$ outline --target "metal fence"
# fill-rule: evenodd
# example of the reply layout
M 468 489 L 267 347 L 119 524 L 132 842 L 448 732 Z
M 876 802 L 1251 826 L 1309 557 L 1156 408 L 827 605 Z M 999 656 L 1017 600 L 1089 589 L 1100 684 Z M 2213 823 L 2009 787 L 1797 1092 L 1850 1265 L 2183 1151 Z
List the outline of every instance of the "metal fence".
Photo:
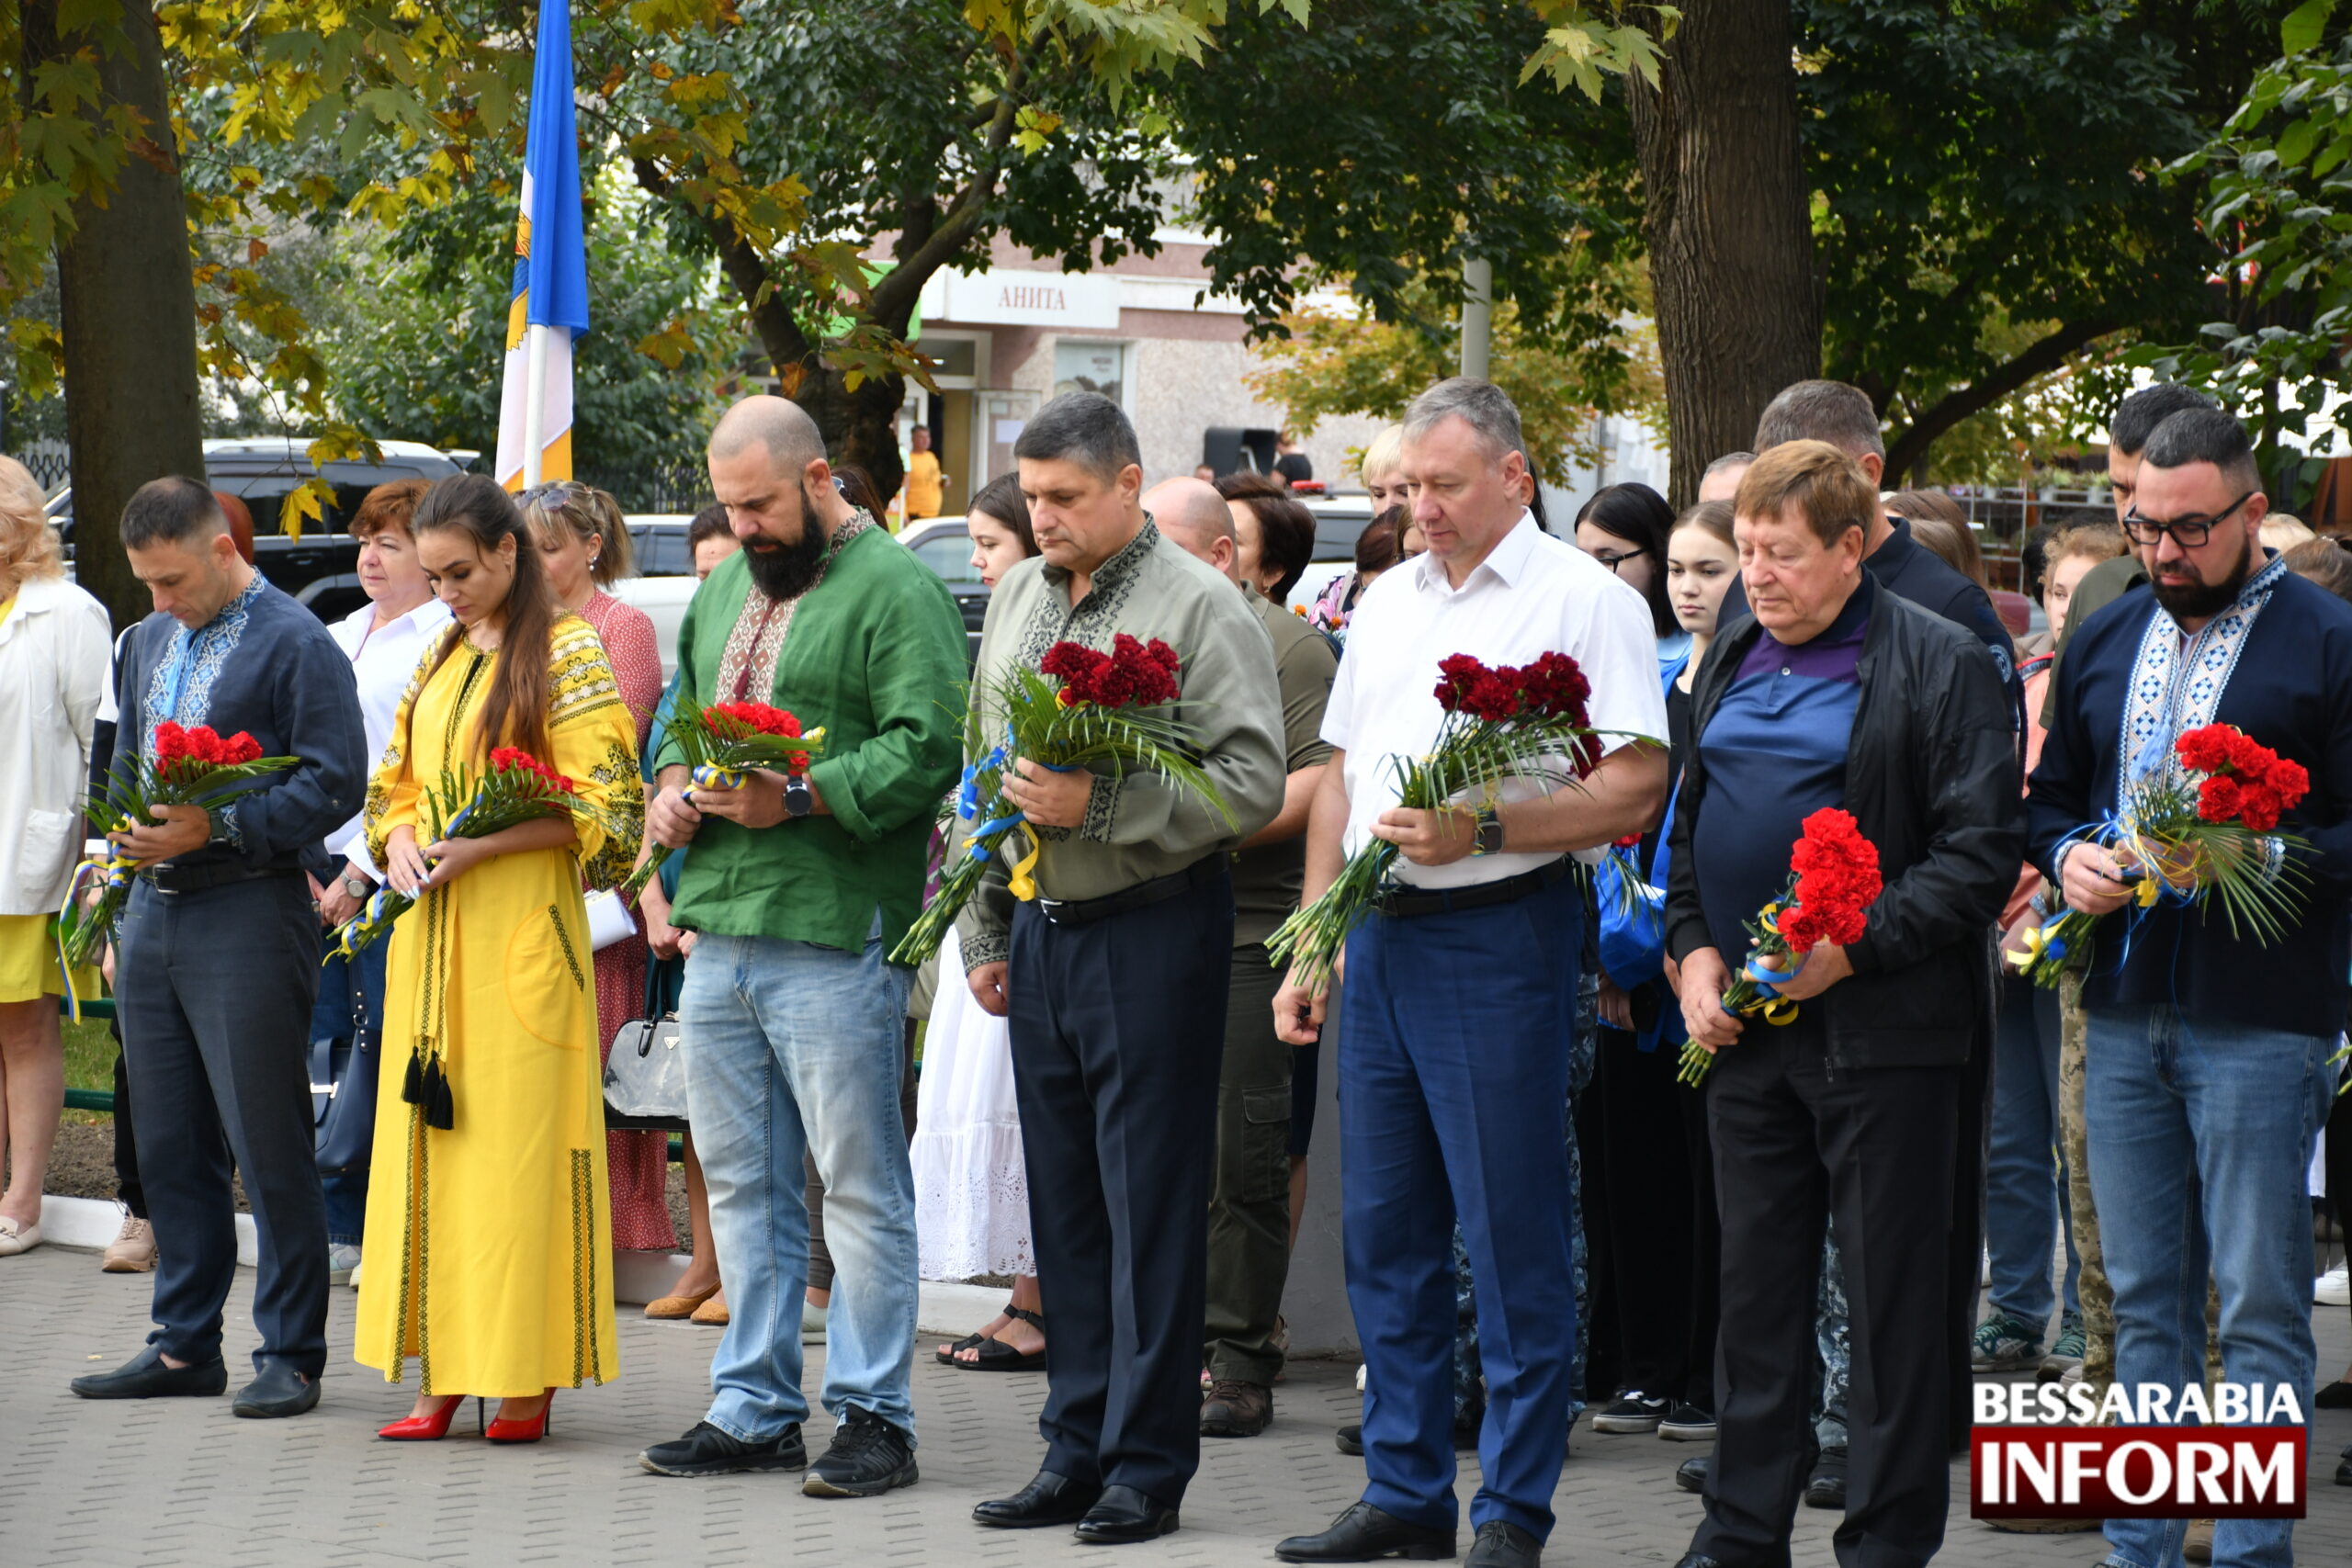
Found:
M 1962 508 L 1975 532 L 1988 574 L 1996 588 L 2023 591 L 2021 551 L 2025 540 L 2042 525 L 2073 521 L 2076 513 L 2086 513 L 2085 521 L 2112 522 L 2113 514 L 2106 490 L 2059 488 L 2027 489 L 1955 486 L 1948 491 Z
M 575 469 L 575 479 L 612 493 L 626 513 L 691 514 L 711 501 L 708 475 L 700 464 L 677 464 L 650 468 L 620 469 L 584 466 Z
M 70 451 L 62 442 L 43 440 L 31 443 L 7 455 L 24 465 L 45 491 L 65 482 L 70 471 Z

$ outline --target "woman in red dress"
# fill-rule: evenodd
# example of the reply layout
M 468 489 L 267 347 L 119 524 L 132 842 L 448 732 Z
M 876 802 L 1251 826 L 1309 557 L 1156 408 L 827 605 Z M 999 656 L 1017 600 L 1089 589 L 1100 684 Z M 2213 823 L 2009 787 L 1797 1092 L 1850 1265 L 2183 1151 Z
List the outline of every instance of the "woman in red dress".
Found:
M 640 750 L 646 745 L 663 681 L 655 630 L 648 615 L 605 592 L 605 585 L 634 574 L 629 538 L 614 498 L 590 486 L 560 480 L 526 491 L 518 498 L 540 550 L 545 577 L 560 607 L 583 617 L 597 633 L 635 725 Z M 666 1202 L 667 1134 L 658 1132 L 607 1132 L 614 1244 L 617 1248 L 670 1251 L 676 1247 L 676 1232 Z M 594 953 L 600 1055 L 608 1055 L 613 1037 L 643 1006 L 649 952 L 640 918 L 632 908 L 632 933 Z

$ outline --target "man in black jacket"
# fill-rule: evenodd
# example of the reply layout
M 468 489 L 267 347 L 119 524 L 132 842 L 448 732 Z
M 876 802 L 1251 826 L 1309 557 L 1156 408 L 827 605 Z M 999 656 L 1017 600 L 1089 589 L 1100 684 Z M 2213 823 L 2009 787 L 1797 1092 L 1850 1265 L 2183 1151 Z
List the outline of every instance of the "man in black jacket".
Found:
M 1721 635 L 1694 680 L 1690 748 L 1676 815 L 1667 929 L 1690 1038 L 1717 1053 L 1708 1102 L 1724 1224 L 1722 1339 L 1718 1347 L 1719 1436 L 1706 1511 L 1683 1568 L 1762 1568 L 1787 1561 L 1791 1520 L 1815 1452 L 1809 1418 L 1815 1284 L 1826 1221 L 1835 1213 L 1854 1326 L 1850 1472 L 1838 1549 L 1843 1568 L 1918 1568 L 1940 1545 L 1948 1502 L 1944 1333 L 1947 1258 L 1961 1076 L 1985 1005 L 1984 937 L 2014 878 L 2024 830 L 2003 674 L 1967 632 L 1889 592 L 1860 566 L 1876 497 L 1862 473 L 1833 446 L 1802 440 L 1775 446 L 1747 472 L 1736 501 L 1743 580 L 1755 613 Z M 1743 924 L 1781 893 L 1804 817 L 1842 807 L 1878 850 L 1885 885 L 1856 943 L 1815 946 L 1778 989 L 1799 1011 L 1779 1028 L 1730 1016 L 1719 1001 L 1748 952 Z

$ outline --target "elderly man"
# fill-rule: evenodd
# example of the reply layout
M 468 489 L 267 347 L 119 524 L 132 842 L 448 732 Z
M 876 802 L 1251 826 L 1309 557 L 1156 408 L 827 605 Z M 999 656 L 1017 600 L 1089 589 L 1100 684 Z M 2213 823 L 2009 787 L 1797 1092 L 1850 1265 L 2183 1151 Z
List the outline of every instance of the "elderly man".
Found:
M 1134 430 L 1115 403 L 1093 393 L 1053 399 L 1028 421 L 1014 448 L 1040 555 L 1012 568 L 992 594 L 977 669 L 981 690 L 1067 639 L 1106 649 L 1116 634 L 1165 640 L 1182 658 L 1178 710 L 1223 808 L 1155 776 L 1053 770 L 1023 757 L 1005 793 L 1044 839 L 1034 900 L 1016 900 L 998 865 L 959 923 L 969 985 L 983 1009 L 1009 1019 L 1041 1291 L 1049 1309 L 1044 1467 L 1019 1494 L 977 1506 L 977 1521 L 998 1528 L 1071 1527 L 1089 1544 L 1150 1540 L 1176 1529 L 1182 1495 L 1199 1462 L 1198 1382 L 1204 1320 L 1205 1245 L 1235 907 L 1230 853 L 1275 818 L 1283 799 L 1283 726 L 1271 640 L 1233 582 L 1165 537 L 1140 504 L 1141 462 Z M 982 715 L 977 732 L 994 735 L 1001 720 Z
M 2180 1391 L 2202 1381 L 2201 1328 L 2209 1270 L 2219 1290 L 2222 1377 L 2291 1390 L 2308 1412 L 2317 1359 L 2310 1322 L 2310 1212 L 2303 1178 L 2335 1086 L 2331 1061 L 2346 1010 L 2346 954 L 2352 921 L 2352 606 L 2288 570 L 2258 543 L 2266 495 L 2244 428 L 2218 409 L 2194 408 L 2172 414 L 2147 437 L 2125 526 L 2150 577 L 2080 625 L 2059 667 L 2054 716 L 2030 786 L 2030 853 L 2072 910 L 2105 918 L 2130 906 L 2141 867 L 2083 832 L 2154 785 L 2187 786 L 2174 742 L 2203 725 L 2228 724 L 2308 770 L 2311 793 L 2281 820 L 2310 886 L 2274 940 L 2239 931 L 2220 911 L 2167 901 L 2103 923 L 2082 995 L 2087 1021 L 2084 1117 L 2100 1241 L 2114 1303 L 2116 1383 Z M 2285 1564 L 2293 1559 L 2290 1520 L 2222 1519 L 2211 1541 L 2216 1564 Z M 2181 1562 L 2186 1520 L 2109 1520 L 2110 1565 L 2163 1568 Z
M 1876 492 L 1841 451 L 1802 440 L 1768 450 L 1745 475 L 1735 504 L 1743 576 L 1754 614 L 1719 635 L 1693 685 L 1689 753 L 1674 827 L 1666 931 L 1690 1037 L 1716 1054 L 1707 1100 L 1723 1226 L 1719 1434 L 1706 1508 L 1683 1568 L 1761 1568 L 1788 1562 L 1790 1522 L 1812 1462 L 1813 1322 L 1825 1224 L 1834 1214 L 1853 1319 L 1852 1459 L 1838 1552 L 1845 1568 L 1917 1568 L 1941 1543 L 1947 1504 L 1942 1325 L 1960 1076 L 1987 1006 L 1982 940 L 2013 880 L 2022 840 L 2022 809 L 2002 674 L 1966 631 L 1900 597 L 1861 569 Z M 1745 924 L 1781 892 L 1803 819 L 1826 807 L 1849 810 L 1878 852 L 1884 886 L 1855 944 L 1815 946 L 1780 988 L 1801 1010 L 1782 1028 L 1741 1021 L 1719 1001 L 1748 953 Z
M 1258 1436 L 1272 1421 L 1273 1383 L 1284 1361 L 1275 1339 L 1289 1258 L 1294 1047 L 1275 1035 L 1271 1005 L 1279 978 L 1263 944 L 1296 903 L 1305 871 L 1305 839 L 1310 805 L 1331 750 L 1319 735 L 1338 660 L 1329 639 L 1247 582 L 1237 546 L 1246 503 L 1225 501 L 1216 487 L 1181 478 L 1165 481 L 1145 496 L 1146 506 L 1168 538 L 1231 579 L 1272 640 L 1283 712 L 1287 773 L 1282 811 L 1233 855 L 1236 917 L 1219 1090 L 1216 1170 L 1210 1205 L 1205 1359 L 1211 1382 L 1200 1413 L 1203 1436 L 1234 1438 Z
M 962 625 L 944 584 L 837 490 L 815 424 L 790 401 L 755 396 L 729 409 L 709 439 L 709 479 L 743 549 L 718 566 L 698 590 L 679 632 L 679 669 L 693 703 L 769 702 L 825 730 L 823 752 L 802 777 L 755 771 L 736 787 L 695 786 L 674 740 L 659 752 L 660 792 L 648 815 L 652 836 L 674 849 L 692 843 L 669 919 L 695 933 L 678 1010 L 688 1053 L 688 1100 L 731 1314 L 713 1364 L 714 1401 L 701 1424 L 639 1456 L 646 1470 L 676 1477 L 804 1468 L 809 1495 L 871 1497 L 918 1479 L 910 1380 L 918 1291 L 913 1191 L 899 1105 L 902 1028 L 910 975 L 886 959 L 919 911 L 933 814 L 956 774 L 955 702 L 964 666 Z M 836 1280 L 829 1310 L 822 1404 L 838 1421 L 829 1450 L 809 1466 L 803 1438 L 801 1318 L 808 1248 L 803 1154 L 811 1150 L 825 1188 Z
M 74 1380 L 74 1392 L 88 1399 L 219 1394 L 225 1387 L 221 1313 L 238 1267 L 230 1162 L 242 1178 L 258 1233 L 255 1377 L 235 1398 L 237 1416 L 288 1416 L 313 1407 L 324 1362 L 328 1254 L 306 1058 L 319 961 L 319 914 L 306 877 L 328 872 L 324 838 L 360 806 L 368 765 L 361 709 L 350 663 L 315 616 L 262 579 L 239 555 L 218 500 L 197 480 L 171 477 L 141 486 L 125 508 L 120 535 L 134 574 L 149 588 L 157 612 L 131 633 L 123 664 L 114 769 L 119 777 L 153 750 L 156 728 L 166 721 L 251 734 L 266 755 L 298 759 L 249 793 L 217 806 L 157 807 L 157 820 L 116 836 L 123 852 L 151 869 L 134 886 L 118 942 L 119 1005 L 142 1184 L 157 1228 L 168 1240 L 157 1265 L 150 1345 L 123 1368 Z
M 1339 1061 L 1346 1276 L 1368 1371 L 1362 1438 L 1368 1478 L 1364 1495 L 1320 1534 L 1285 1539 L 1274 1550 L 1286 1562 L 1451 1557 L 1455 1548 L 1453 1342 L 1453 1224 L 1458 1216 L 1473 1268 L 1488 1407 L 1479 1446 L 1485 1482 L 1472 1506 L 1474 1568 L 1533 1568 L 1554 1522 L 1551 1500 L 1565 1455 L 1575 1341 L 1566 1108 L 1583 905 L 1569 857 L 1656 823 L 1667 789 L 1664 750 L 1631 739 L 1666 733 L 1650 617 L 1640 596 L 1588 556 L 1536 527 L 1517 409 L 1491 384 L 1458 378 L 1417 398 L 1405 417 L 1402 461 L 1427 553 L 1378 579 L 1360 601 L 1322 731 L 1334 752 L 1311 808 L 1304 897 L 1317 897 L 1373 838 L 1399 846 L 1398 884 L 1350 938 Z M 1399 806 L 1391 759 L 1430 751 L 1444 716 L 1433 693 L 1446 656 L 1523 665 L 1550 651 L 1574 658 L 1591 685 L 1590 714 L 1609 750 L 1584 780 L 1508 779 L 1496 797 L 1424 810 Z M 1318 1034 L 1327 998 L 1291 976 L 1274 998 L 1278 1031 L 1295 1043 Z

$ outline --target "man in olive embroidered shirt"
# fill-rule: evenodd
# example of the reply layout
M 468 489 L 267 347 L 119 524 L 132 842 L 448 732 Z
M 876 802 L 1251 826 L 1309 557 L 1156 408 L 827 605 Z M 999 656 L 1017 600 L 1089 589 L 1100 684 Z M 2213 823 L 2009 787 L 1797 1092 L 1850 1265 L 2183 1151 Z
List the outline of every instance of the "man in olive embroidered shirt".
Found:
M 838 1422 L 831 1450 L 811 1467 L 804 1490 L 823 1496 L 871 1496 L 916 1480 L 910 1379 L 918 1287 L 912 1186 L 898 1100 L 909 972 L 886 961 L 920 908 L 928 835 L 958 760 L 955 710 L 964 670 L 962 621 L 942 582 L 835 489 L 814 423 L 786 400 L 757 396 L 733 407 L 716 427 L 708 451 L 712 485 L 744 547 L 704 581 L 680 630 L 681 703 L 770 702 L 826 732 L 821 753 L 803 778 L 756 772 L 737 788 L 694 788 L 675 743 L 664 742 L 649 829 L 673 849 L 693 842 L 670 919 L 699 933 L 680 997 L 689 1101 L 731 1314 L 713 1366 L 714 1402 L 702 1424 L 640 1456 L 647 1470 L 675 1476 L 803 1468 L 800 1314 L 809 1240 L 802 1174 L 805 1145 L 826 1185 L 837 1279 L 830 1309 L 822 1403 Z
M 997 867 L 959 921 L 969 985 L 984 1009 L 1009 1018 L 1042 1293 L 1048 1304 L 1048 1392 L 1039 1427 L 1049 1447 L 1038 1476 L 1017 1495 L 976 1508 L 978 1522 L 1010 1529 L 1075 1525 L 1083 1541 L 1148 1540 L 1176 1529 L 1178 1503 L 1198 1463 L 1198 1379 L 1204 1318 L 1206 1228 L 1234 912 L 1229 852 L 1275 817 L 1284 791 L 1283 727 L 1270 637 L 1231 581 L 1163 537 L 1139 503 L 1142 468 L 1135 432 L 1114 403 L 1091 393 L 1056 398 L 1029 421 L 1015 447 L 1040 555 L 1013 568 L 993 593 L 978 662 L 982 689 L 1014 664 L 1033 666 L 1059 640 L 1107 649 L 1115 633 L 1165 640 L 1181 656 L 1179 718 L 1188 725 L 1225 812 L 1153 776 L 1053 773 L 1024 758 L 1005 791 L 1043 839 L 1035 901 L 1016 901 Z

